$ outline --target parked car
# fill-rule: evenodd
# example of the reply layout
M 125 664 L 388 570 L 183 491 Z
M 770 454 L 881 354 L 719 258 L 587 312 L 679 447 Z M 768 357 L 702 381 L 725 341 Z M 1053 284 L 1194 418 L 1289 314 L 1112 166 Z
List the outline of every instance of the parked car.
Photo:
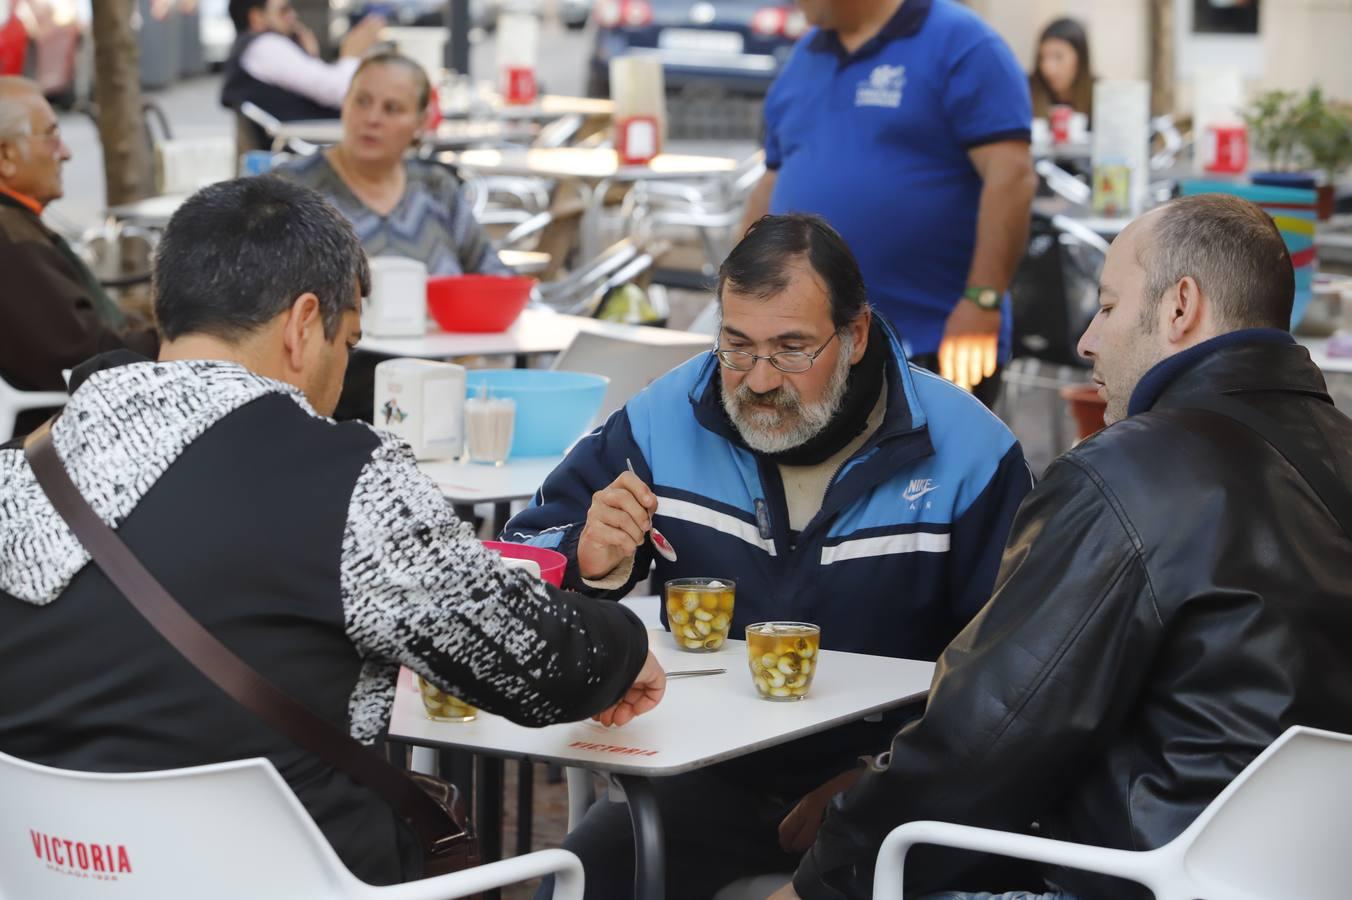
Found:
M 351 23 L 359 22 L 366 14 L 377 13 L 385 17 L 390 24 L 404 26 L 442 26 L 446 24 L 447 0 L 350 0 L 351 5 L 347 15 Z M 500 4 L 499 0 L 469 0 L 471 26 L 491 31 L 496 27 Z M 345 34 L 347 22 L 343 22 L 343 30 Z
M 677 89 L 701 83 L 716 85 L 732 93 L 764 94 L 788 59 L 795 41 L 808 29 L 805 17 L 794 5 L 755 0 L 632 0 L 597 0 L 595 11 L 597 33 L 590 64 L 588 87 L 591 96 L 609 95 L 609 59 L 629 54 L 652 54 L 662 60 L 666 88 Z
M 69 107 L 88 97 L 92 68 L 92 41 L 89 32 L 91 14 L 88 0 L 0 0 L 0 74 L 24 75 L 37 82 L 47 97 L 59 106 Z

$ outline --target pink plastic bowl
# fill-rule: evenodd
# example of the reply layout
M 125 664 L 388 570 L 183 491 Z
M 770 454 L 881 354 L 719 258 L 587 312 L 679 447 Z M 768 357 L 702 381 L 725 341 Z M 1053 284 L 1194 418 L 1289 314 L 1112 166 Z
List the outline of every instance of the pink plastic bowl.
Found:
M 500 553 L 502 557 L 531 560 L 539 564 L 543 580 L 557 587 L 561 586 L 567 563 L 567 558 L 557 551 L 531 545 L 497 541 L 483 541 L 484 546 Z

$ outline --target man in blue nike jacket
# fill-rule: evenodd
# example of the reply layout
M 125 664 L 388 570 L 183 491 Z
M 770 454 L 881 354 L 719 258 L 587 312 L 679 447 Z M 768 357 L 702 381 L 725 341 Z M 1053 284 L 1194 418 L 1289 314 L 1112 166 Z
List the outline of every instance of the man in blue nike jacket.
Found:
M 734 248 L 720 271 L 721 323 L 717 347 L 660 378 L 576 446 L 545 482 L 530 507 L 508 522 L 505 539 L 558 549 L 568 557 L 565 587 L 599 596 L 622 597 L 655 566 L 659 579 L 714 575 L 736 580 L 733 636 L 755 621 L 792 620 L 819 624 L 823 648 L 932 661 L 989 597 L 1013 514 L 1032 483 L 1021 448 L 1007 428 L 970 394 L 904 360 L 897 335 L 871 312 L 858 264 L 840 237 L 819 216 L 766 216 Z M 899 724 L 899 715 L 851 725 L 690 774 L 656 780 L 667 845 L 668 893 L 673 897 L 707 897 L 738 876 L 791 870 L 812 837 L 797 826 L 820 816 L 826 802 L 857 769 L 859 756 L 885 750 Z M 588 900 L 631 895 L 633 833 L 623 804 L 598 802 L 564 844 L 585 862 Z M 656 558 L 645 536 L 654 525 L 676 546 L 678 562 Z

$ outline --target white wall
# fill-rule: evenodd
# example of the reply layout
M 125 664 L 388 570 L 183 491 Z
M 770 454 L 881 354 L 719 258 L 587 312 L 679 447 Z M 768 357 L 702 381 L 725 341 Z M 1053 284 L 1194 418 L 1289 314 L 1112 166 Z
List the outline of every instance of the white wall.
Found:
M 1303 90 L 1317 83 L 1332 97 L 1352 101 L 1352 0 L 1263 0 L 1259 38 L 1222 38 L 1192 35 L 1183 30 L 1191 18 L 1191 0 L 1176 0 L 1180 32 L 1177 43 L 1179 80 L 1175 94 L 1182 112 L 1192 108 L 1191 72 L 1198 66 L 1219 62 L 1240 65 L 1250 91 L 1274 88 Z M 1108 78 L 1148 78 L 1149 69 L 1148 21 L 1145 0 L 969 0 L 969 5 L 982 14 L 1004 36 L 1026 68 L 1032 67 L 1035 41 L 1043 26 L 1057 16 L 1070 15 L 1082 20 L 1088 27 L 1096 75 Z
M 1140 0 L 971 0 L 970 5 L 979 12 L 1006 38 L 1026 70 L 1031 70 L 1034 62 L 1037 37 L 1049 22 L 1061 16 L 1072 16 L 1084 23 L 1088 31 L 1095 74 L 1108 78 L 1145 78 L 1148 73 L 1148 52 L 1144 3 Z

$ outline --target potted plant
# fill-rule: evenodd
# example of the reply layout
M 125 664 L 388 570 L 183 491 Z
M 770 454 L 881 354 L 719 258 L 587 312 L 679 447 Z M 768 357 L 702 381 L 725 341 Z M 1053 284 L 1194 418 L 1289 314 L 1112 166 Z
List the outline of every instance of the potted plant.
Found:
M 1335 203 L 1336 181 L 1340 173 L 1352 163 L 1352 106 L 1325 101 L 1315 88 L 1307 101 L 1309 108 L 1300 120 L 1300 139 L 1306 153 L 1314 166 L 1323 176 L 1318 192 L 1318 213 L 1321 220 L 1332 218 Z
M 1295 93 L 1287 91 L 1274 90 L 1258 95 L 1242 115 L 1248 130 L 1252 146 L 1256 148 L 1267 163 L 1268 169 L 1255 174 L 1262 175 L 1266 172 L 1283 173 L 1291 171 L 1297 147 L 1297 133 L 1294 127 L 1298 113 Z

